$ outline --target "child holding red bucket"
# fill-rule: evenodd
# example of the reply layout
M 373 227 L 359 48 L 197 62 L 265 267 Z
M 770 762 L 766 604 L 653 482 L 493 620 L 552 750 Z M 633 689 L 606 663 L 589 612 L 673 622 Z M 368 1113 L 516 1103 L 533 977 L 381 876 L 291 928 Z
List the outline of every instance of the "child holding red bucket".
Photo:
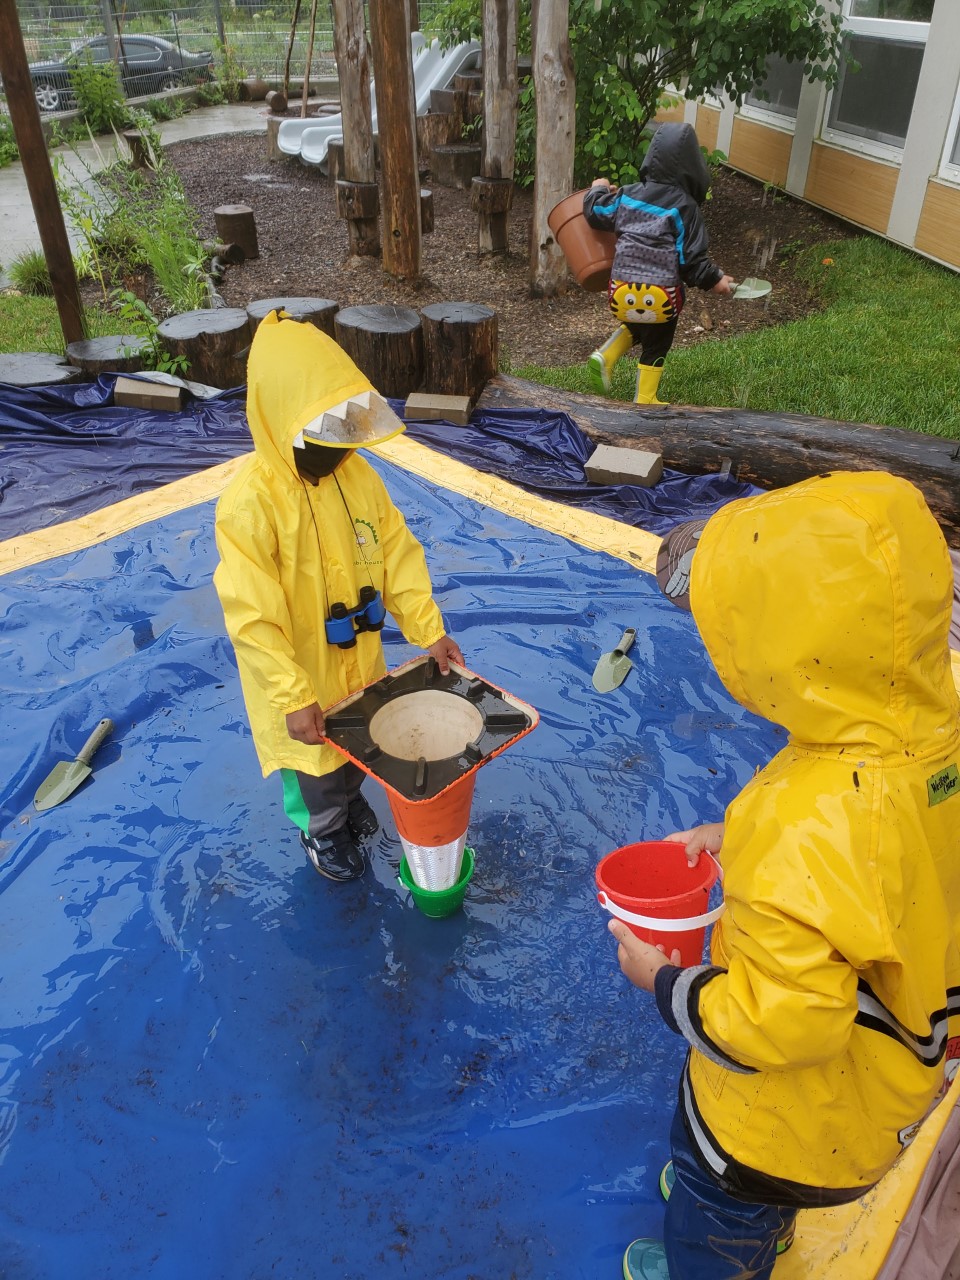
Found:
M 960 707 L 947 647 L 953 575 L 943 535 L 915 487 L 886 473 L 836 473 L 727 506 L 708 520 L 680 526 L 663 539 L 656 576 L 673 601 L 691 609 L 705 646 L 728 690 L 747 708 L 789 730 L 789 744 L 732 800 L 724 822 L 676 834 L 694 860 L 703 849 L 721 854 L 726 910 L 713 931 L 710 964 L 684 968 L 613 920 L 621 968 L 632 983 L 653 994 L 665 1023 L 690 1043 L 672 1127 L 664 1241 L 634 1240 L 623 1259 L 624 1276 L 700 1280 L 767 1279 L 800 1209 L 853 1202 L 885 1175 L 944 1093 L 960 1062 Z
M 609 394 L 613 369 L 618 359 L 639 343 L 643 352 L 637 367 L 635 403 L 662 404 L 656 397 L 665 357 L 672 346 L 687 284 L 718 294 L 731 294 L 735 283 L 708 256 L 708 237 L 700 210 L 710 186 L 710 175 L 694 129 L 688 124 L 669 122 L 658 126 L 643 162 L 638 183 L 615 189 L 605 177 L 596 179 L 584 197 L 583 210 L 587 223 L 598 230 L 616 232 L 616 244 L 608 291 L 610 308 L 619 327 L 588 359 L 588 368 L 594 391 Z
M 257 328 L 248 360 L 247 413 L 255 448 L 218 502 L 215 538 L 221 559 L 214 578 L 237 659 L 248 716 L 264 776 L 280 769 L 285 812 L 300 829 L 300 843 L 317 872 L 339 883 L 360 877 L 366 867 L 358 842 L 378 829 L 377 817 L 360 792 L 365 773 L 325 742 L 323 710 L 383 675 L 385 667 L 380 631 L 388 609 L 409 642 L 430 652 L 446 675 L 451 660 L 463 664 L 461 650 L 446 632 L 440 612 L 433 600 L 423 549 L 408 529 L 378 475 L 356 452 L 395 437 L 405 426 L 341 348 L 314 326 L 269 314 Z

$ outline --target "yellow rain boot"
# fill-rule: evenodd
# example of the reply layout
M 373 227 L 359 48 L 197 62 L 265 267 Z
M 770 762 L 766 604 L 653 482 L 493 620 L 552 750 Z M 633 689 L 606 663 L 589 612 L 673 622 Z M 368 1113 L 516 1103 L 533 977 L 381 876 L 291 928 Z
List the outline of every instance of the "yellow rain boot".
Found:
M 669 403 L 658 399 L 656 394 L 664 367 L 641 364 L 637 365 L 637 377 L 635 399 L 635 404 L 664 404 Z
M 626 325 L 621 324 L 614 332 L 588 359 L 588 369 L 592 390 L 598 394 L 609 394 L 611 389 L 611 379 L 614 366 L 619 358 L 625 354 L 634 344 L 633 336 Z

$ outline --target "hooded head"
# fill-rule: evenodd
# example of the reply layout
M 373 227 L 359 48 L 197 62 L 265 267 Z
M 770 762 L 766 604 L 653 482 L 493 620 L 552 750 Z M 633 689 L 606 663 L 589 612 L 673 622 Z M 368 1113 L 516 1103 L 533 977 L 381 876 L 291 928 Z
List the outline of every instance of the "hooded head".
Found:
M 258 327 L 250 349 L 247 372 L 247 416 L 257 455 L 274 473 L 297 475 L 297 451 L 348 450 L 382 443 L 403 431 L 405 426 L 343 350 L 314 325 L 281 318 L 271 311 Z
M 654 134 L 641 168 L 641 178 L 669 185 L 680 185 L 699 205 L 704 202 L 711 183 L 711 176 L 694 129 L 690 124 L 667 122 L 659 126 Z
M 858 746 L 884 753 L 918 752 L 956 731 L 960 705 L 951 674 L 948 642 L 953 576 L 944 537 L 918 490 L 906 481 L 878 471 L 817 477 L 785 489 L 731 503 L 706 521 L 678 527 L 665 537 L 657 570 L 660 583 L 676 602 L 691 608 L 704 643 L 725 686 L 746 708 L 785 727 L 797 742 Z

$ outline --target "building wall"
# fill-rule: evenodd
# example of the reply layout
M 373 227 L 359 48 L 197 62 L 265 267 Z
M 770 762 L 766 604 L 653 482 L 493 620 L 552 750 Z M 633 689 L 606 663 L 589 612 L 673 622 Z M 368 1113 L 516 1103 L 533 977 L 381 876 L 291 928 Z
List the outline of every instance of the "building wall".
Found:
M 694 124 L 705 149 L 725 151 L 730 167 L 777 186 L 835 215 L 960 271 L 960 0 L 934 0 L 925 41 L 914 44 L 914 72 L 919 61 L 919 77 L 912 106 L 905 100 L 909 121 L 902 143 L 869 136 L 873 121 L 866 120 L 865 136 L 855 136 L 848 122 L 830 129 L 830 91 L 819 81 L 804 81 L 794 117 L 763 110 L 763 104 L 736 106 L 713 99 L 689 104 L 683 118 Z M 844 13 L 850 38 L 870 36 L 878 24 L 857 24 L 855 17 L 864 7 L 839 0 L 829 2 Z M 891 96 L 900 88 L 894 81 L 877 76 L 873 83 L 891 84 Z

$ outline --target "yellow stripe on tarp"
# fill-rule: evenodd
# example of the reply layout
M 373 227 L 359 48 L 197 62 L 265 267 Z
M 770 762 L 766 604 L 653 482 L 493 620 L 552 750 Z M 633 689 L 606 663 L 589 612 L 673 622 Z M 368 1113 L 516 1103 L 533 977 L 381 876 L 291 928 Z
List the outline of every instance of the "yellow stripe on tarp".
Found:
M 54 558 L 83 550 L 160 518 L 218 497 L 244 461 L 241 457 L 194 474 L 146 493 L 126 499 L 81 517 L 0 542 L 0 576 Z
M 487 475 L 413 441 L 400 437 L 379 447 L 376 452 L 406 470 L 442 487 L 594 550 L 607 553 L 645 571 L 653 573 L 660 537 L 605 517 L 545 500 L 502 480 Z M 79 551 L 179 510 L 217 498 L 245 459 L 241 457 L 112 505 L 94 513 L 0 543 L 0 575 L 62 555 Z

